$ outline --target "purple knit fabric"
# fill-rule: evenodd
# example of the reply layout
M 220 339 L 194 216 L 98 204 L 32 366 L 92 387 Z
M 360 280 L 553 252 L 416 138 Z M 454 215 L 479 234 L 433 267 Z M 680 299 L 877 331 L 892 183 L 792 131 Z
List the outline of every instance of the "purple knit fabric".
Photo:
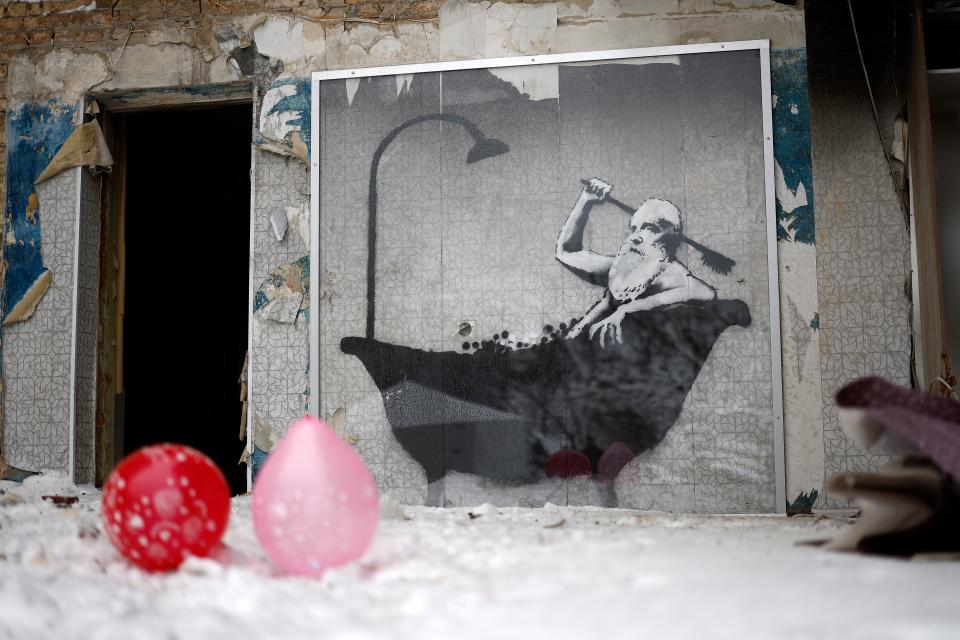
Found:
M 837 404 L 841 407 L 862 409 L 889 430 L 910 442 L 955 479 L 960 479 L 960 403 L 952 399 L 903 388 L 878 377 L 869 377 L 850 383 L 839 390 L 836 397 Z

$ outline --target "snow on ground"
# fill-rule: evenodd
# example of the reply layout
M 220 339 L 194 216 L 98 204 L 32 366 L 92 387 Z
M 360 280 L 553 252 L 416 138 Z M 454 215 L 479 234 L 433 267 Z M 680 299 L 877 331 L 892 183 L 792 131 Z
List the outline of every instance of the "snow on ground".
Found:
M 314 638 L 354 640 L 389 638 L 500 639 L 767 638 L 960 638 L 960 563 L 900 561 L 827 552 L 794 543 L 824 537 L 846 524 L 837 520 L 746 516 L 688 516 L 578 507 L 441 509 L 389 506 L 373 547 L 359 564 L 313 579 L 286 577 L 271 569 L 254 537 L 248 497 L 234 499 L 225 550 L 215 559 L 190 559 L 178 572 L 151 576 L 126 563 L 102 535 L 97 491 L 88 487 L 74 487 L 56 475 L 29 479 L 24 485 L 0 482 L 0 572 L 0 638 L 124 638 Z M 81 494 L 79 504 L 61 509 L 40 500 L 41 494 Z M 25 499 L 10 505 L 12 493 Z

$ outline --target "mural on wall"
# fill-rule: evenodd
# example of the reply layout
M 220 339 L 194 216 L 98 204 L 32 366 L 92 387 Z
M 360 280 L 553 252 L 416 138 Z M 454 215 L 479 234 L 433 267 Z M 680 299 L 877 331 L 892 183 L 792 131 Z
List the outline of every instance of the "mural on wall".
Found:
M 321 269 L 336 276 L 336 291 L 320 313 L 321 413 L 343 410 L 345 435 L 356 443 L 385 489 L 425 486 L 430 504 L 457 504 L 458 490 L 446 481 L 473 477 L 493 502 L 526 504 L 542 484 L 585 483 L 607 486 L 587 502 L 616 505 L 623 468 L 645 464 L 644 454 L 697 434 L 714 437 L 726 415 L 757 426 L 690 458 L 698 471 L 666 482 L 731 485 L 738 506 L 703 491 L 700 510 L 772 510 L 774 483 L 760 75 L 757 51 L 601 63 L 421 74 L 400 80 L 391 76 L 325 82 L 321 89 Z
M 729 274 L 734 262 L 683 236 L 679 208 L 664 199 L 650 198 L 634 211 L 609 195 L 613 186 L 595 177 L 586 183 L 559 234 L 555 258 L 581 279 L 604 288 L 602 296 L 582 317 L 545 325 L 540 340 L 525 342 L 504 329 L 489 340 L 461 345 L 466 353 L 425 351 L 375 340 L 376 168 L 384 149 L 397 134 L 395 129 L 377 149 L 370 184 L 368 230 L 368 321 L 366 338 L 345 337 L 340 348 L 361 360 L 383 395 L 387 416 L 399 442 L 424 467 L 431 482 L 453 470 L 497 480 L 535 480 L 540 474 L 555 475 L 551 454 L 560 461 L 579 451 L 590 473 L 599 473 L 599 461 L 607 451 L 641 452 L 657 445 L 675 422 L 687 393 L 718 336 L 729 326 L 749 326 L 751 313 L 742 301 L 716 300 L 716 289 L 694 275 L 676 256 L 677 245 L 685 241 L 699 248 L 715 270 Z M 613 256 L 583 248 L 583 236 L 592 207 L 607 201 L 631 212 L 629 232 Z M 478 134 L 467 163 L 508 152 L 508 145 Z M 515 455 L 503 460 L 482 442 L 504 443 L 504 432 L 510 432 Z M 443 451 L 446 441 L 460 441 L 456 450 Z M 557 475 L 568 475 L 573 469 L 556 468 Z

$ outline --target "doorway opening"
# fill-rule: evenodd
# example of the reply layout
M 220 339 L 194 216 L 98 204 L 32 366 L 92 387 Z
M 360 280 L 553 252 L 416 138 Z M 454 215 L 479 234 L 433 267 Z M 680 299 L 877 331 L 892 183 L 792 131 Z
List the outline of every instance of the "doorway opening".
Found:
M 118 452 L 126 455 L 140 447 L 159 442 L 178 442 L 195 448 L 211 457 L 224 473 L 234 494 L 247 491 L 246 466 L 237 464 L 244 450 L 241 427 L 242 413 L 240 378 L 248 345 L 250 217 L 251 104 L 233 105 L 118 114 L 114 116 L 120 151 L 119 181 L 122 185 L 116 209 L 120 260 L 116 331 L 116 410 L 114 431 Z

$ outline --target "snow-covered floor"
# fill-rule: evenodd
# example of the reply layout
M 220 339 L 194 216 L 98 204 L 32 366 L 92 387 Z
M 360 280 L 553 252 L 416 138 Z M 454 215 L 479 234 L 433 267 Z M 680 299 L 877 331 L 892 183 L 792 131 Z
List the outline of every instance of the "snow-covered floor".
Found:
M 123 561 L 101 532 L 97 492 L 72 486 L 54 475 L 16 484 L 0 482 L 0 488 L 24 497 L 24 503 L 0 506 L 0 638 L 231 638 L 415 639 L 589 638 L 845 638 L 960 638 L 960 563 L 901 561 L 832 553 L 794 543 L 825 536 L 846 524 L 837 520 L 811 518 L 688 516 L 588 508 L 498 509 L 487 505 L 473 509 L 387 508 L 375 543 L 361 563 L 314 580 L 277 575 L 267 563 L 253 534 L 248 498 L 235 499 L 224 551 L 217 559 L 191 559 L 176 573 L 149 576 Z M 42 494 L 77 494 L 84 491 L 79 504 L 61 510 L 39 499 Z

